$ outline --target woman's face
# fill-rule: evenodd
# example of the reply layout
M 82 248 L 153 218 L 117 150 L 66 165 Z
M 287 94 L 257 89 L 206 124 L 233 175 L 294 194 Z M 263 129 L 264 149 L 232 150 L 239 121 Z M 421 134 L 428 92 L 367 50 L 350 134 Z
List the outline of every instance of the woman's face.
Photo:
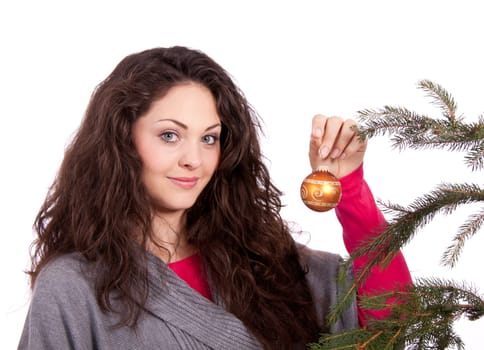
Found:
M 187 83 L 174 86 L 161 98 L 154 101 L 147 112 L 136 120 L 133 126 L 133 141 L 143 164 L 142 174 L 143 182 L 152 201 L 153 207 L 160 214 L 166 213 L 182 212 L 191 207 L 212 176 L 218 164 L 220 156 L 220 145 L 221 123 L 212 94 L 207 88 L 195 83 Z

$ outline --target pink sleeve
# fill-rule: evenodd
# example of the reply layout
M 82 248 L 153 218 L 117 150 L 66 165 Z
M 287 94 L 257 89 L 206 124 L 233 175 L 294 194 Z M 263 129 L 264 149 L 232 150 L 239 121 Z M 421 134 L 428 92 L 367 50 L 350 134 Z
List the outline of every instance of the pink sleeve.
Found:
M 386 221 L 376 204 L 370 189 L 363 177 L 363 165 L 350 174 L 340 179 L 342 187 L 342 197 L 340 202 L 336 209 L 336 215 L 342 226 L 343 230 L 343 238 L 346 249 L 350 253 L 361 244 L 361 242 L 373 235 L 377 234 L 382 231 Z M 403 254 L 400 251 L 385 270 L 378 267 L 373 268 L 370 274 L 364 283 L 358 287 L 357 291 L 358 295 L 369 295 L 384 291 L 399 290 L 412 283 L 412 279 Z M 388 314 L 389 310 L 364 310 L 358 306 L 358 315 L 361 326 L 364 326 L 369 318 L 382 318 Z M 355 260 L 353 267 L 354 272 L 361 269 L 369 259 L 366 255 Z M 388 300 L 389 304 L 393 301 Z

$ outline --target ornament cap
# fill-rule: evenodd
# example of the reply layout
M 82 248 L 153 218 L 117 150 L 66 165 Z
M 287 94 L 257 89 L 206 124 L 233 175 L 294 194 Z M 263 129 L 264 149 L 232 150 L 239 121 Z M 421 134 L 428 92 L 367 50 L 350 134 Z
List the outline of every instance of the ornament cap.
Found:
M 317 167 L 315 171 L 318 172 L 329 172 L 329 167 L 325 165 L 321 165 Z

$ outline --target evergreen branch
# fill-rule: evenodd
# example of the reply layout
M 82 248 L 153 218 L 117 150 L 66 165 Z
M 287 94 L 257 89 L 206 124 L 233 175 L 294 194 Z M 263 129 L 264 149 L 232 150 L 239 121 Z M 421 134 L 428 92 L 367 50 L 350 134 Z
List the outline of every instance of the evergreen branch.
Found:
M 339 317 L 351 304 L 355 299 L 357 291 L 357 286 L 361 284 L 369 272 L 369 271 L 364 270 L 368 268 L 363 266 L 363 270 L 360 275 L 356 276 L 352 283 L 348 283 L 349 277 L 348 272 L 351 271 L 352 264 L 348 261 L 343 261 L 339 269 L 337 277 L 337 281 L 340 287 L 339 290 L 344 291 L 342 295 L 337 297 L 338 302 L 332 305 L 329 313 L 327 317 L 327 324 L 330 326 L 334 325 L 337 321 Z
M 484 168 L 484 142 L 481 142 L 481 143 L 472 148 L 465 157 L 465 162 L 473 171 L 476 170 Z M 484 135 L 483 138 L 484 140 Z
M 391 135 L 392 147 L 401 150 L 405 148 L 420 149 L 438 148 L 453 151 L 467 151 L 465 162 L 473 170 L 482 169 L 484 165 L 484 116 L 479 116 L 478 122 L 470 123 L 464 123 L 461 118 L 456 118 L 455 114 L 457 106 L 453 98 L 442 87 L 427 80 L 419 81 L 419 87 L 427 91 L 429 96 L 434 99 L 434 103 L 439 106 L 443 113 L 444 119 L 436 119 L 414 112 L 402 107 L 385 106 L 379 110 L 367 109 L 358 111 L 359 126 L 358 131 L 360 138 Z
M 465 241 L 466 241 L 476 234 L 484 222 L 484 208 L 481 212 L 471 215 L 465 223 L 459 227 L 457 235 L 453 238 L 453 244 L 448 247 L 444 253 L 441 262 L 444 265 L 452 267 L 456 265 L 458 259 L 462 251 Z
M 435 120 L 426 116 L 418 114 L 403 107 L 384 106 L 384 107 L 378 110 L 368 109 L 357 111 L 360 124 L 358 128 L 361 135 L 369 137 L 390 135 L 404 131 L 415 132 L 420 129 L 427 130 L 433 125 L 435 124 Z
M 474 170 L 480 169 L 484 168 L 484 142 L 481 142 L 471 149 L 468 153 L 465 158 L 466 163 Z M 476 140 L 484 140 L 484 115 L 480 115 L 478 118 L 478 122 L 474 124 L 474 129 L 476 136 Z
M 332 335 L 323 334 L 317 344 L 311 344 L 311 349 L 317 350 L 354 349 L 395 349 L 395 347 L 402 346 L 403 341 L 408 345 L 408 349 L 446 349 L 450 347 L 464 348 L 464 344 L 460 338 L 453 330 L 453 323 L 463 316 L 470 320 L 476 320 L 484 316 L 484 301 L 475 290 L 464 283 L 457 283 L 451 280 L 433 279 L 417 279 L 414 285 L 409 287 L 404 291 L 383 293 L 372 296 L 360 296 L 360 306 L 366 309 L 374 309 L 391 308 L 391 314 L 383 319 L 369 319 L 367 327 Z M 388 303 L 388 298 L 394 298 L 396 302 Z
M 353 252 L 350 259 L 352 261 L 357 258 L 366 255 L 371 257 L 369 265 L 374 266 L 381 263 L 385 266 L 398 250 L 410 241 L 419 229 L 426 225 L 433 219 L 435 215 L 441 212 L 447 215 L 451 213 L 461 205 L 484 201 L 484 189 L 482 189 L 476 184 L 448 184 L 444 183 L 439 185 L 431 192 L 416 199 L 406 208 L 389 203 L 390 204 L 380 203 L 396 216 L 389 221 L 386 229 L 381 233 L 373 237 L 367 242 Z
M 398 328 L 390 330 L 375 330 L 367 328 L 363 328 L 331 335 L 323 334 L 317 343 L 308 344 L 311 350 L 344 350 L 348 349 L 359 350 L 393 350 L 401 341 L 402 328 Z
M 359 112 L 359 120 L 361 124 L 358 128 L 359 136 L 364 138 L 377 136 L 392 135 L 390 139 L 394 148 L 401 150 L 406 148 L 417 149 L 446 149 L 450 151 L 464 151 L 469 150 L 466 156 L 466 163 L 474 170 L 482 168 L 484 164 L 484 120 L 473 123 L 464 123 L 458 120 L 451 122 L 444 120 L 436 120 L 416 113 L 401 107 L 396 107 L 386 106 L 379 110 L 373 110 L 367 109 Z
M 433 103 L 438 106 L 441 110 L 443 115 L 453 124 L 456 120 L 456 115 L 457 105 L 453 97 L 440 85 L 433 82 L 429 80 L 422 80 L 418 82 L 418 87 L 423 90 L 427 92 L 427 96 L 431 97 L 433 99 Z
M 413 130 L 406 130 L 396 135 L 392 136 L 391 140 L 393 144 L 392 146 L 401 150 L 405 148 L 418 149 L 427 149 L 431 148 L 438 149 L 446 149 L 450 151 L 464 151 L 470 148 L 473 149 L 482 148 L 484 145 L 484 138 L 477 139 L 478 134 L 475 129 L 479 127 L 484 128 L 484 124 L 480 126 L 468 125 L 457 123 L 455 130 L 445 130 L 446 126 L 447 125 L 437 126 L 439 123 L 435 123 L 436 128 L 441 128 L 441 130 L 432 129 L 425 132 L 417 133 Z
M 463 316 L 472 321 L 476 320 L 484 316 L 484 300 L 474 288 L 463 282 L 459 283 L 451 280 L 447 280 L 436 278 L 424 278 L 416 280 L 413 292 L 418 297 L 420 307 L 429 312 L 434 319 L 446 319 L 454 321 Z

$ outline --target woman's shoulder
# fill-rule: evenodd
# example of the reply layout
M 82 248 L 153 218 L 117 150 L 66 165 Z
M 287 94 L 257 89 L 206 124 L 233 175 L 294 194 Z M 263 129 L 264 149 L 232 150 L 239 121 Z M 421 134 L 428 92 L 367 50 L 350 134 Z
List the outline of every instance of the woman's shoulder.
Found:
M 319 326 L 326 331 L 334 332 L 343 330 L 356 328 L 358 324 L 356 309 L 356 301 L 353 297 L 351 304 L 344 312 L 330 330 L 326 328 L 327 322 L 325 318 L 330 311 L 332 306 L 336 304 L 338 297 L 342 292 L 341 288 L 345 289 L 351 285 L 352 279 L 351 272 L 347 273 L 345 286 L 338 282 L 340 277 L 338 275 L 344 259 L 338 254 L 314 249 L 301 245 L 298 247 L 301 266 L 306 270 L 306 278 L 313 300 L 317 313 Z
M 309 272 L 316 272 L 313 270 L 318 270 L 322 269 L 333 272 L 337 271 L 343 258 L 338 254 L 329 252 L 315 249 L 309 247 L 298 243 L 298 249 L 300 261 L 302 266 L 309 268 Z
M 35 293 L 42 293 L 46 291 L 50 293 L 54 292 L 68 296 L 70 294 L 78 294 L 92 288 L 92 284 L 93 278 L 89 268 L 89 264 L 85 258 L 79 253 L 70 253 L 56 257 L 43 266 L 36 279 L 33 292 Z
M 339 272 L 343 261 L 341 256 L 337 254 L 320 250 L 312 249 L 306 246 L 300 245 L 299 248 L 299 261 L 302 267 L 306 272 L 306 279 L 310 288 L 318 293 L 335 295 L 337 293 L 338 285 L 337 281 Z

